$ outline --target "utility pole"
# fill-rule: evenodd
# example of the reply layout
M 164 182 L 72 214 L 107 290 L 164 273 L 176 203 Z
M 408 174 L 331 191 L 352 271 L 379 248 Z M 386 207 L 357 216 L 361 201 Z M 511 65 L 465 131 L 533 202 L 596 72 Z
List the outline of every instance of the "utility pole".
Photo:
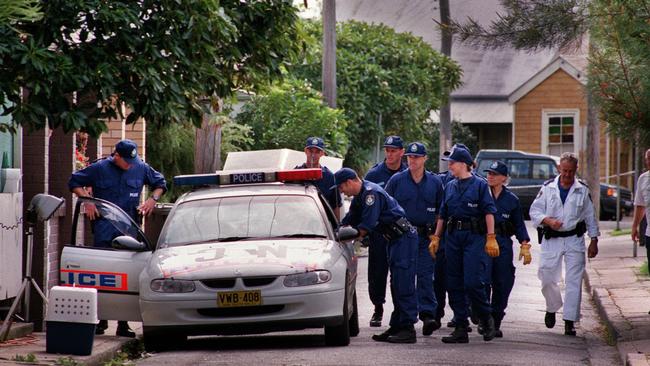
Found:
M 332 108 L 336 108 L 336 32 L 336 21 L 335 0 L 323 0 L 322 10 L 323 28 L 323 48 L 322 71 L 323 96 L 327 104 Z
M 596 217 L 599 218 L 600 212 L 600 161 L 599 156 L 600 128 L 600 122 L 598 116 L 598 108 L 591 92 L 587 88 L 587 140 L 585 152 L 586 154 L 586 179 L 589 186 L 592 199 L 594 206 Z
M 446 100 L 445 104 L 441 106 L 439 115 L 440 119 L 439 130 L 439 149 L 440 157 L 442 157 L 444 152 L 450 150 L 452 138 L 451 133 L 451 119 L 449 95 L 449 91 L 444 91 L 446 94 Z M 439 0 L 441 37 L 441 53 L 448 57 L 451 57 L 452 39 L 452 35 L 448 27 L 450 18 L 450 13 L 449 0 Z M 446 161 L 440 160 L 439 171 L 447 171 L 448 165 Z

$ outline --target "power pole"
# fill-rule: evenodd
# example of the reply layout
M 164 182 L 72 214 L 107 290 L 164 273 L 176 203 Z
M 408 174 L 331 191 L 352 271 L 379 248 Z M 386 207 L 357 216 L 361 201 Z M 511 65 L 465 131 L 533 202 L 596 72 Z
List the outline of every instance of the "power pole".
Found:
M 450 150 L 452 138 L 451 131 L 451 119 L 449 95 L 449 91 L 445 91 L 447 100 L 444 105 L 440 108 L 439 143 L 440 158 L 444 152 Z M 449 0 L 439 0 L 441 37 L 441 53 L 451 58 L 452 40 L 452 35 L 448 27 L 450 16 Z M 445 171 L 449 168 L 447 162 L 440 160 L 440 172 Z
M 600 164 L 599 153 L 600 131 L 600 122 L 598 116 L 598 108 L 591 92 L 587 88 L 587 107 L 588 111 L 587 116 L 587 140 L 585 152 L 586 154 L 586 179 L 589 186 L 596 216 L 598 219 L 600 212 Z
M 336 21 L 335 0 L 324 0 L 322 7 L 323 31 L 323 48 L 322 71 L 323 96 L 327 104 L 332 108 L 336 108 L 336 28 Z

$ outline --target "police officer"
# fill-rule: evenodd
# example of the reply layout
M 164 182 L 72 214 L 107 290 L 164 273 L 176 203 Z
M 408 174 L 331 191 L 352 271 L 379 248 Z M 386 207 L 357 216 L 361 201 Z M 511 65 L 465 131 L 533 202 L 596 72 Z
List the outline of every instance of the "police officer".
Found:
M 135 142 L 127 139 L 119 141 L 115 146 L 115 150 L 110 157 L 98 160 L 87 167 L 72 174 L 68 183 L 69 189 L 79 197 L 86 197 L 91 196 L 109 201 L 115 204 L 123 210 L 136 222 L 140 223 L 140 215 L 150 215 L 153 211 L 155 204 L 166 190 L 166 184 L 164 176 L 139 159 Z M 122 234 L 107 220 L 101 218 L 95 206 L 87 203 L 84 207 L 86 214 L 92 222 L 94 237 L 94 246 L 110 248 L 113 239 Z M 120 336 L 135 337 L 135 333 L 130 329 L 126 321 L 119 321 L 116 334 Z M 140 195 L 145 184 L 152 190 L 152 195 L 140 205 Z M 96 329 L 96 334 L 103 334 L 108 325 L 106 320 L 101 320 Z
M 560 159 L 559 175 L 545 183 L 540 190 L 529 211 L 533 225 L 540 227 L 541 256 L 538 273 L 542 286 L 542 292 L 546 301 L 545 325 L 549 328 L 553 328 L 556 321 L 556 313 L 562 306 L 565 325 L 565 335 L 576 336 L 574 322 L 580 319 L 581 287 L 585 263 L 585 249 L 584 234 L 587 233 L 591 239 L 587 252 L 590 259 L 598 254 L 598 241 L 599 231 L 588 187 L 574 177 L 578 168 L 578 158 L 572 153 L 563 153 Z M 565 263 L 565 302 L 563 306 L 561 293 L 559 285 L 562 273 L 562 262 L 563 258 Z
M 424 166 L 427 159 L 426 147 L 421 142 L 415 142 L 408 145 L 405 155 L 407 155 L 408 169 L 394 175 L 389 181 L 386 187 L 386 192 L 395 198 L 401 207 L 405 210 L 407 219 L 416 227 L 419 239 L 417 265 L 417 278 L 416 283 L 419 317 L 423 324 L 422 331 L 424 335 L 431 335 L 433 331 L 441 327 L 440 320 L 436 319 L 437 303 L 433 288 L 435 261 L 428 251 L 430 241 L 429 236 L 434 234 L 437 212 L 443 193 L 442 183 L 436 175 L 426 170 Z
M 374 311 L 370 321 L 370 327 L 380 327 L 382 322 L 383 314 L 383 305 L 385 301 L 386 293 L 387 278 L 389 269 L 387 255 L 386 241 L 380 233 L 370 233 L 367 239 L 369 243 L 368 258 L 368 286 L 370 299 L 374 306 Z M 371 182 L 375 183 L 384 188 L 389 180 L 394 174 L 404 170 L 408 167 L 403 163 L 402 158 L 404 154 L 403 142 L 400 136 L 387 136 L 384 142 L 384 146 L 385 160 L 375 165 L 369 170 L 364 179 Z
M 432 254 L 436 253 L 445 220 L 447 229 L 445 253 L 446 256 L 449 300 L 456 322 L 456 328 L 450 336 L 441 338 L 444 343 L 465 343 L 469 341 L 467 328 L 469 324 L 466 295 L 471 303 L 472 311 L 476 312 L 483 331 L 483 339 L 488 342 L 495 337 L 494 321 L 491 314 L 492 310 L 488 301 L 486 291 L 489 273 L 487 272 L 488 256 L 495 257 L 499 255 L 499 249 L 494 232 L 494 216 L 496 209 L 486 181 L 479 178 L 471 173 L 473 162 L 469 152 L 461 148 L 454 148 L 445 160 L 449 161 L 449 169 L 456 179 L 449 182 L 446 187 L 435 234 L 432 238 L 429 249 Z
M 360 179 L 354 170 L 347 168 L 343 168 L 335 173 L 335 181 L 341 192 L 349 196 L 354 196 L 350 206 L 350 210 L 342 221 L 343 225 L 350 225 L 358 229 L 362 238 L 373 232 L 378 232 L 385 236 L 388 242 L 388 258 L 391 275 L 391 291 L 394 310 L 391 316 L 389 329 L 382 334 L 374 335 L 372 340 L 395 343 L 416 343 L 414 324 L 417 320 L 417 300 L 415 290 L 416 260 L 417 254 L 417 233 L 405 217 L 405 213 L 398 203 L 377 184 Z
M 296 167 L 296 169 L 321 168 L 322 172 L 322 178 L 313 182 L 327 201 L 334 212 L 337 219 L 340 219 L 340 208 L 342 205 L 342 200 L 339 191 L 336 189 L 330 189 L 334 184 L 334 174 L 325 166 L 320 166 L 320 159 L 326 155 L 324 148 L 324 140 L 319 137 L 309 137 L 306 141 L 304 151 L 306 155 L 306 162 Z
M 500 255 L 491 259 L 491 285 L 488 290 L 491 298 L 492 315 L 494 319 L 496 336 L 500 338 L 504 336 L 500 328 L 501 323 L 504 318 L 509 296 L 515 282 L 515 268 L 513 264 L 513 243 L 511 238 L 514 234 L 520 243 L 520 249 L 519 260 L 523 259 L 523 264 L 528 265 L 532 259 L 530 251 L 530 241 L 524 221 L 522 209 L 517 196 L 504 185 L 508 178 L 508 166 L 500 161 L 495 161 L 485 171 L 487 175 L 487 181 L 494 199 L 497 211 L 495 215 L 495 229 Z

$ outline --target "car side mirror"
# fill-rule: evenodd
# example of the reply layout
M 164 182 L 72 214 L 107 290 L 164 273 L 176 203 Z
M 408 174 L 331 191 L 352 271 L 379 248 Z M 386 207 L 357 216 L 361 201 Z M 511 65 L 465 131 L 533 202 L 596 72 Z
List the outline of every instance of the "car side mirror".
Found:
M 341 242 L 352 240 L 358 237 L 359 233 L 357 229 L 347 226 L 345 226 L 340 228 L 339 229 L 337 233 L 337 239 L 340 243 Z
M 134 251 L 143 251 L 147 248 L 145 243 L 140 242 L 133 238 L 129 236 L 119 236 L 112 240 L 112 247 L 116 249 L 124 249 Z

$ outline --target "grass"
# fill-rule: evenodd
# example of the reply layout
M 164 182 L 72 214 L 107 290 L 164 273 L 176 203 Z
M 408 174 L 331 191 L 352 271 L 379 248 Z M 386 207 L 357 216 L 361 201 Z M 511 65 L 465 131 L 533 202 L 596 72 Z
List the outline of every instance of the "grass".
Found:
M 610 236 L 615 236 L 630 235 L 631 233 L 631 229 L 624 229 L 620 230 L 613 230 L 610 232 Z
M 649 276 L 650 274 L 648 266 L 648 261 L 645 261 L 644 263 L 639 269 L 640 274 L 644 275 Z
M 14 358 L 11 360 L 18 362 L 32 363 L 36 363 L 37 361 L 37 359 L 35 355 L 31 353 L 28 354 L 23 356 L 24 355 L 20 355 L 16 354 Z
M 135 364 L 134 360 L 140 359 L 144 357 L 146 353 L 145 351 L 143 342 L 140 340 L 135 340 L 124 345 L 114 358 L 107 362 L 102 365 L 107 366 L 112 366 L 133 365 Z

